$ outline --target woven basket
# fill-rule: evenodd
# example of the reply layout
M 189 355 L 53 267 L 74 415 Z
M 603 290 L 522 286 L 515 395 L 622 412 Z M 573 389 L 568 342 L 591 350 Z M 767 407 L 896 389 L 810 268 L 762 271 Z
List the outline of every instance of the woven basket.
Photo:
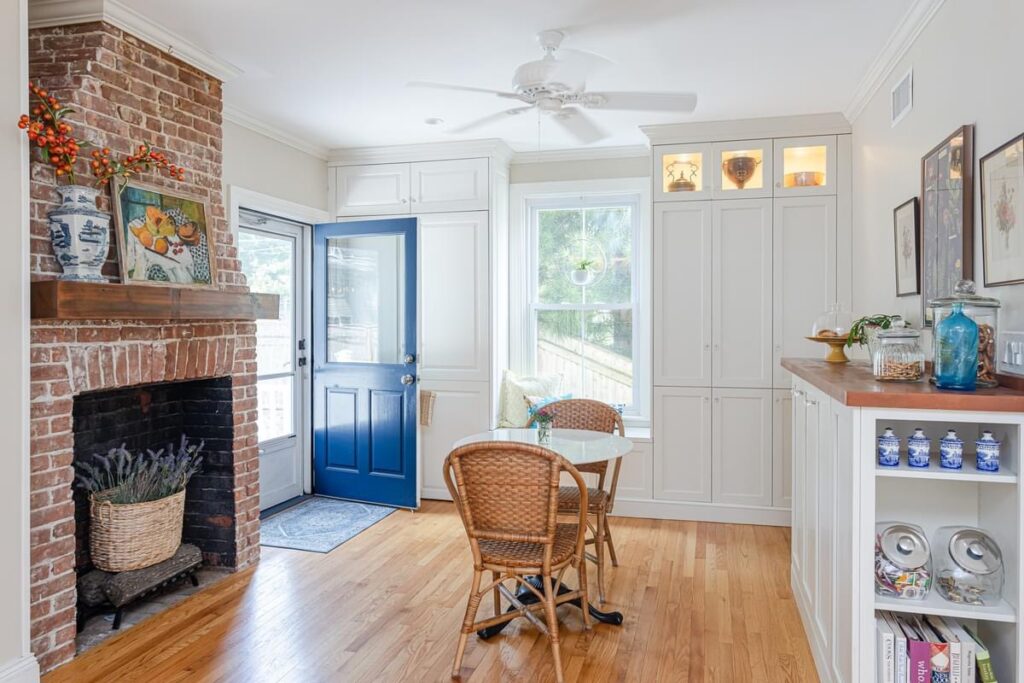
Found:
M 427 427 L 431 426 L 433 418 L 434 408 L 436 397 L 436 391 L 421 390 L 420 395 L 420 425 Z
M 115 504 L 103 499 L 103 493 L 90 497 L 90 551 L 92 563 L 99 569 L 110 572 L 120 572 L 140 569 L 159 563 L 172 557 L 181 543 L 185 498 L 185 490 L 158 500 L 134 504 Z

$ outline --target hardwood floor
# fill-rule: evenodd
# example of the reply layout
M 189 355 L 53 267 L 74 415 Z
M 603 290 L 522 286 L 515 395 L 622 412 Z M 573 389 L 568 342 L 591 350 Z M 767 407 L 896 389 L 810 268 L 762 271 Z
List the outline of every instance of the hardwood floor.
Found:
M 260 566 L 233 576 L 102 644 L 44 678 L 47 683 L 103 681 L 346 681 L 447 681 L 469 588 L 471 565 L 468 542 L 452 505 L 429 501 L 420 512 L 397 512 L 327 555 L 263 547 Z M 789 530 L 785 528 L 612 518 L 620 566 L 607 572 L 609 606 L 626 614 L 622 627 L 597 624 L 591 633 L 584 632 L 578 610 L 564 606 L 559 609 L 566 681 L 720 681 L 816 681 L 812 659 L 789 587 Z M 548 641 L 523 619 L 518 619 L 501 635 L 488 642 L 470 639 L 461 673 L 464 681 L 554 681 Z M 483 602 L 480 615 L 490 615 L 490 602 Z

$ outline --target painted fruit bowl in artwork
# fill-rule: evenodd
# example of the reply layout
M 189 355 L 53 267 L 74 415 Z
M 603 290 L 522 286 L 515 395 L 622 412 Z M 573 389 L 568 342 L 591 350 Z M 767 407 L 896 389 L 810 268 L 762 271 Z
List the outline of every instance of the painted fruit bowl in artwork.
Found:
M 147 206 L 145 216 L 137 217 L 128 224 L 128 230 L 134 237 L 129 246 L 133 251 L 134 270 L 131 274 L 132 279 L 144 279 L 150 281 L 183 284 L 210 283 L 207 237 L 182 211 L 175 209 L 162 210 L 154 206 Z M 141 269 L 141 273 L 135 273 L 135 269 Z

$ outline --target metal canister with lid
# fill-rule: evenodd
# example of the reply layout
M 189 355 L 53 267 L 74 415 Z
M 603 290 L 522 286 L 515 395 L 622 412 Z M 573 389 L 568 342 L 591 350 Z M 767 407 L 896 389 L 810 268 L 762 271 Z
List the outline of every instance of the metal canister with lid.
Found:
M 875 568 L 875 592 L 880 596 L 911 600 L 922 600 L 926 597 L 931 586 L 932 579 L 930 546 L 923 530 L 916 525 L 897 522 L 882 522 L 876 525 Z
M 941 596 L 948 601 L 959 604 L 990 606 L 1000 603 L 1004 577 L 1004 569 L 1000 547 L 986 531 L 970 527 L 947 526 L 937 530 L 934 540 L 937 587 Z

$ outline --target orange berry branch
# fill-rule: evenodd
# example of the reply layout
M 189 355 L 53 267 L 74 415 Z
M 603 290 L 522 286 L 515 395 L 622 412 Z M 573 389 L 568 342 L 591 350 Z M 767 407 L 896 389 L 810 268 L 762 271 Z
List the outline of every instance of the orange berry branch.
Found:
M 111 180 L 119 178 L 126 180 L 133 175 L 156 168 L 165 171 L 168 177 L 181 181 L 184 177 L 185 169 L 170 162 L 163 153 L 152 150 L 148 144 L 141 144 L 133 155 L 128 155 L 122 160 L 113 159 L 109 148 L 93 151 L 91 165 L 93 174 L 97 180 L 97 185 L 104 186 L 110 184 Z
M 71 183 L 75 182 L 74 164 L 81 146 L 71 134 L 72 128 L 69 124 L 63 122 L 63 118 L 74 110 L 64 106 L 46 91 L 30 82 L 28 88 L 38 103 L 31 109 L 31 115 L 21 115 L 18 126 L 26 131 L 28 138 L 39 151 L 40 159 L 54 167 L 54 173 L 59 178 L 66 175 Z

